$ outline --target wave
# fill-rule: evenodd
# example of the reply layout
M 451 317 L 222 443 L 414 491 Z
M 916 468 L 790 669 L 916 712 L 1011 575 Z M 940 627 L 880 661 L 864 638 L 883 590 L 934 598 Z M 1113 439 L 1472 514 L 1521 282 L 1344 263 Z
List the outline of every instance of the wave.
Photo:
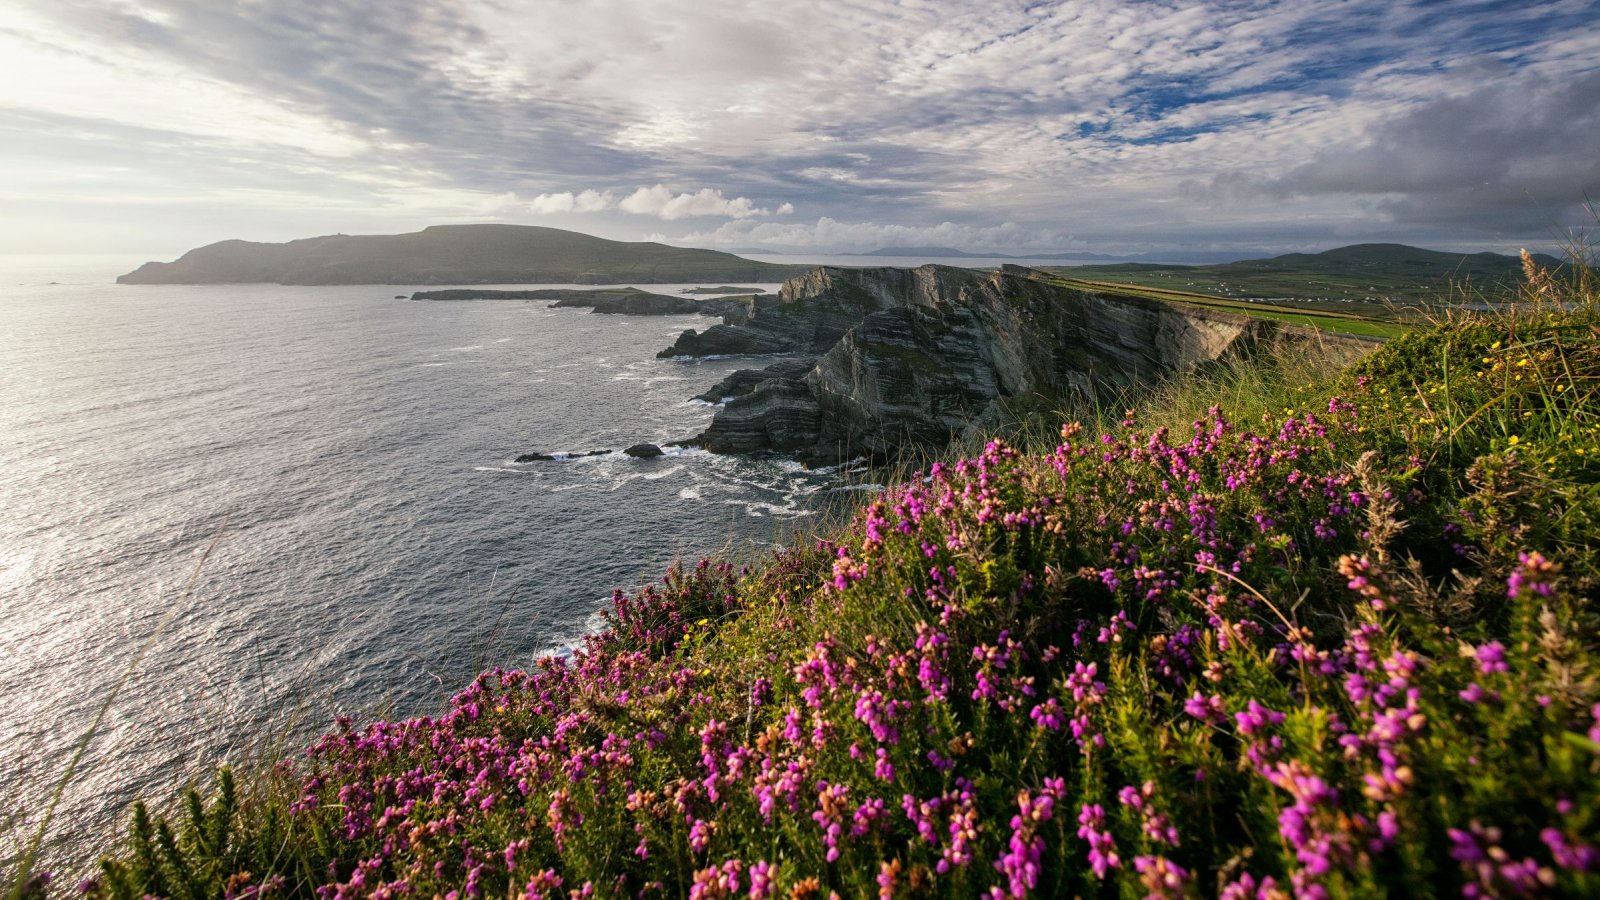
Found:
M 875 483 L 868 483 L 866 484 L 857 484 L 837 486 L 828 489 L 825 493 L 866 492 L 872 492 L 886 490 L 886 485 Z
M 814 511 L 800 508 L 791 500 L 786 504 L 782 505 L 770 502 L 753 500 L 727 499 L 724 504 L 743 507 L 747 516 L 759 518 L 769 517 L 786 518 L 792 518 L 810 516 L 815 515 Z
M 829 476 L 850 471 L 868 462 L 867 457 L 858 457 L 853 459 L 830 466 L 812 468 L 792 458 L 784 458 L 775 460 L 776 465 L 783 471 L 790 474 L 804 474 L 820 476 Z

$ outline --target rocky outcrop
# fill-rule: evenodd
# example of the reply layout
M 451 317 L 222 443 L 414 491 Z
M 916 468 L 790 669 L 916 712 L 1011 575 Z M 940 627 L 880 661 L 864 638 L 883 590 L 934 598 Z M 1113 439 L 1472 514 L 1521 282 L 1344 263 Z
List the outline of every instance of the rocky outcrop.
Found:
M 870 313 L 906 305 L 935 305 L 942 292 L 953 291 L 962 277 L 974 274 L 966 270 L 928 265 L 920 269 L 873 268 L 869 269 L 819 268 L 785 282 L 775 299 L 757 298 L 748 317 L 730 320 L 701 332 L 692 329 L 684 332 L 673 346 L 658 353 L 659 357 L 731 355 L 795 352 L 823 354 Z
M 757 308 L 776 304 L 776 295 L 756 295 L 707 299 L 658 294 L 630 287 L 617 289 L 538 289 L 526 290 L 452 289 L 414 292 L 410 299 L 420 301 L 521 300 L 549 300 L 551 308 L 590 308 L 594 313 L 630 315 L 668 315 L 695 314 L 723 317 L 725 321 L 742 321 L 752 316 Z
M 703 301 L 690 298 L 657 294 L 633 289 L 614 291 L 583 291 L 577 290 L 558 292 L 564 295 L 550 304 L 550 308 L 588 308 L 598 314 L 643 315 L 670 315 L 693 314 L 722 316 L 737 309 L 737 304 L 727 304 L 716 301 Z
M 713 404 L 724 403 L 749 394 L 763 382 L 775 379 L 795 379 L 803 376 L 815 366 L 816 357 L 797 357 L 782 360 L 761 370 L 737 370 L 709 389 L 693 399 Z
M 599 292 L 592 289 L 577 290 L 561 289 L 509 290 L 468 288 L 425 291 L 418 291 L 411 294 L 409 299 L 416 301 L 520 300 L 560 299 L 572 295 Z M 398 295 L 395 299 L 406 299 L 404 295 Z
M 532 452 L 522 454 L 514 458 L 513 462 L 520 463 L 551 461 L 565 461 L 588 457 L 607 455 L 614 451 L 607 449 L 598 449 L 585 452 L 566 452 L 552 453 Z
M 1071 396 L 1112 399 L 1123 390 L 1280 344 L 1315 344 L 1325 351 L 1352 359 L 1376 345 L 1366 340 L 1218 310 L 1125 296 L 1098 294 L 1062 286 L 1042 272 L 1009 266 L 993 273 L 926 265 L 918 269 L 819 269 L 785 283 L 774 308 L 758 310 L 747 319 L 685 334 L 661 356 L 783 352 L 805 355 L 763 369 L 739 371 L 700 397 L 713 402 L 730 397 L 695 443 L 715 452 L 779 451 L 819 464 L 864 455 L 885 459 L 906 448 L 938 448 L 965 431 L 994 424 L 1005 399 L 1035 397 L 1052 404 Z
M 679 293 L 687 295 L 752 295 L 762 293 L 760 288 L 724 285 L 712 287 L 701 287 L 682 289 Z

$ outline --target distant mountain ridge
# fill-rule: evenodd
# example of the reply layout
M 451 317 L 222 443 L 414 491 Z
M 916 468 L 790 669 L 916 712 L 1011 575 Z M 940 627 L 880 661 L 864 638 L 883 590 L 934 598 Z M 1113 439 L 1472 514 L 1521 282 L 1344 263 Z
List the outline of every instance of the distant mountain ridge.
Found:
M 150 262 L 116 279 L 124 284 L 276 283 L 290 285 L 386 284 L 412 285 L 565 283 L 586 284 L 781 281 L 811 268 L 760 262 L 717 251 L 674 247 L 652 242 L 619 242 L 555 228 L 502 224 L 434 225 L 419 232 L 393 235 L 333 235 L 276 243 L 228 240 L 191 250 L 172 263 Z
M 1463 275 L 1476 273 L 1500 275 L 1508 268 L 1521 269 L 1520 258 L 1491 252 L 1463 253 L 1429 250 L 1396 243 L 1366 243 L 1345 246 L 1313 254 L 1293 253 L 1262 259 L 1241 260 L 1230 264 L 1241 267 L 1314 270 L 1333 269 L 1344 272 L 1353 268 L 1416 269 L 1456 271 Z M 1560 267 L 1564 262 L 1547 254 L 1532 254 L 1535 261 L 1547 267 Z
M 1507 266 L 1520 267 L 1519 258 L 1490 252 L 1468 253 L 1429 250 L 1396 243 L 1365 243 L 1345 246 L 1315 253 L 1294 253 L 1264 258 L 1243 258 L 1238 252 L 1214 251 L 1172 251 L 1121 255 L 1082 251 L 1028 254 L 978 253 L 941 246 L 887 247 L 864 253 L 847 255 L 870 257 L 918 257 L 1016 259 L 1084 260 L 1112 263 L 1151 263 L 1172 266 L 1186 263 L 1219 267 L 1234 265 L 1258 268 L 1306 269 L 1317 270 L 1335 268 L 1344 273 L 1352 267 L 1402 266 L 1415 269 L 1467 270 L 1498 274 Z M 1535 260 L 1546 266 L 1561 266 L 1561 261 L 1546 254 L 1534 254 Z
M 995 252 L 990 253 L 965 251 L 957 248 L 936 246 L 915 246 L 911 247 L 887 247 L 863 253 L 843 254 L 849 256 L 878 257 L 915 257 L 949 259 L 973 258 L 1019 260 L 1077 260 L 1103 262 L 1125 262 L 1160 261 L 1172 264 L 1181 262 L 1214 263 L 1235 260 L 1240 254 L 1215 251 L 1182 251 L 1156 252 L 1127 255 L 1117 255 L 1087 251 L 1011 254 Z
M 1145 263 L 1119 263 L 1045 267 L 1050 271 L 1068 278 L 1207 293 L 1222 297 L 1282 299 L 1321 305 L 1321 309 L 1351 309 L 1343 304 L 1358 304 L 1366 314 L 1383 316 L 1395 304 L 1455 302 L 1471 298 L 1504 298 L 1514 294 L 1524 277 L 1520 258 L 1491 252 L 1469 253 L 1438 251 L 1391 243 L 1368 243 L 1341 247 L 1317 253 L 1297 253 L 1211 265 L 1165 265 Z M 1566 263 L 1546 254 L 1534 254 L 1534 261 L 1556 272 L 1566 271 Z

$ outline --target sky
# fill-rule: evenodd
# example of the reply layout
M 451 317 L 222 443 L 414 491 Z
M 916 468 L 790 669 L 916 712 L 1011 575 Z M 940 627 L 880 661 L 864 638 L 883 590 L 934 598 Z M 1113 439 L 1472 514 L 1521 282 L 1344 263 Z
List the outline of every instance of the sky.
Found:
M 1229 2 L 732 0 L 0 0 L 0 252 L 143 252 L 162 259 L 223 238 L 276 241 L 333 233 L 399 233 L 434 224 L 489 222 L 547 225 L 614 238 L 748 251 L 863 252 L 887 246 L 940 245 L 975 252 L 1303 251 L 1375 240 L 1457 250 L 1551 249 L 1596 224 L 1600 190 L 1600 2 L 1233 0 Z

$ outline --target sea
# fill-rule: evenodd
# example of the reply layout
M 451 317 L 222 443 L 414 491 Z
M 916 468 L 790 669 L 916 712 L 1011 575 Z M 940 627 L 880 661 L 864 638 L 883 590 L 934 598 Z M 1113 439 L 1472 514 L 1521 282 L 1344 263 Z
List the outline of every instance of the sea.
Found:
M 567 652 L 595 627 L 613 589 L 633 590 L 711 552 L 738 559 L 796 539 L 864 483 L 846 471 L 808 471 L 788 460 L 720 456 L 670 446 L 707 426 L 714 408 L 689 400 L 752 359 L 656 359 L 681 331 L 715 324 L 711 317 L 614 317 L 527 301 L 410 301 L 412 286 L 129 286 L 113 280 L 149 257 L 0 256 L 0 747 L 0 861 L 32 836 L 64 783 L 48 827 L 49 865 L 67 874 L 83 870 L 123 828 L 136 797 L 165 807 L 190 780 L 205 785 L 216 764 L 290 755 L 341 716 L 394 717 L 435 712 L 485 666 L 524 667 L 542 654 Z M 618 450 L 643 441 L 668 448 L 650 461 L 613 454 L 517 464 L 518 454 Z M 639 285 L 666 294 L 698 285 Z

